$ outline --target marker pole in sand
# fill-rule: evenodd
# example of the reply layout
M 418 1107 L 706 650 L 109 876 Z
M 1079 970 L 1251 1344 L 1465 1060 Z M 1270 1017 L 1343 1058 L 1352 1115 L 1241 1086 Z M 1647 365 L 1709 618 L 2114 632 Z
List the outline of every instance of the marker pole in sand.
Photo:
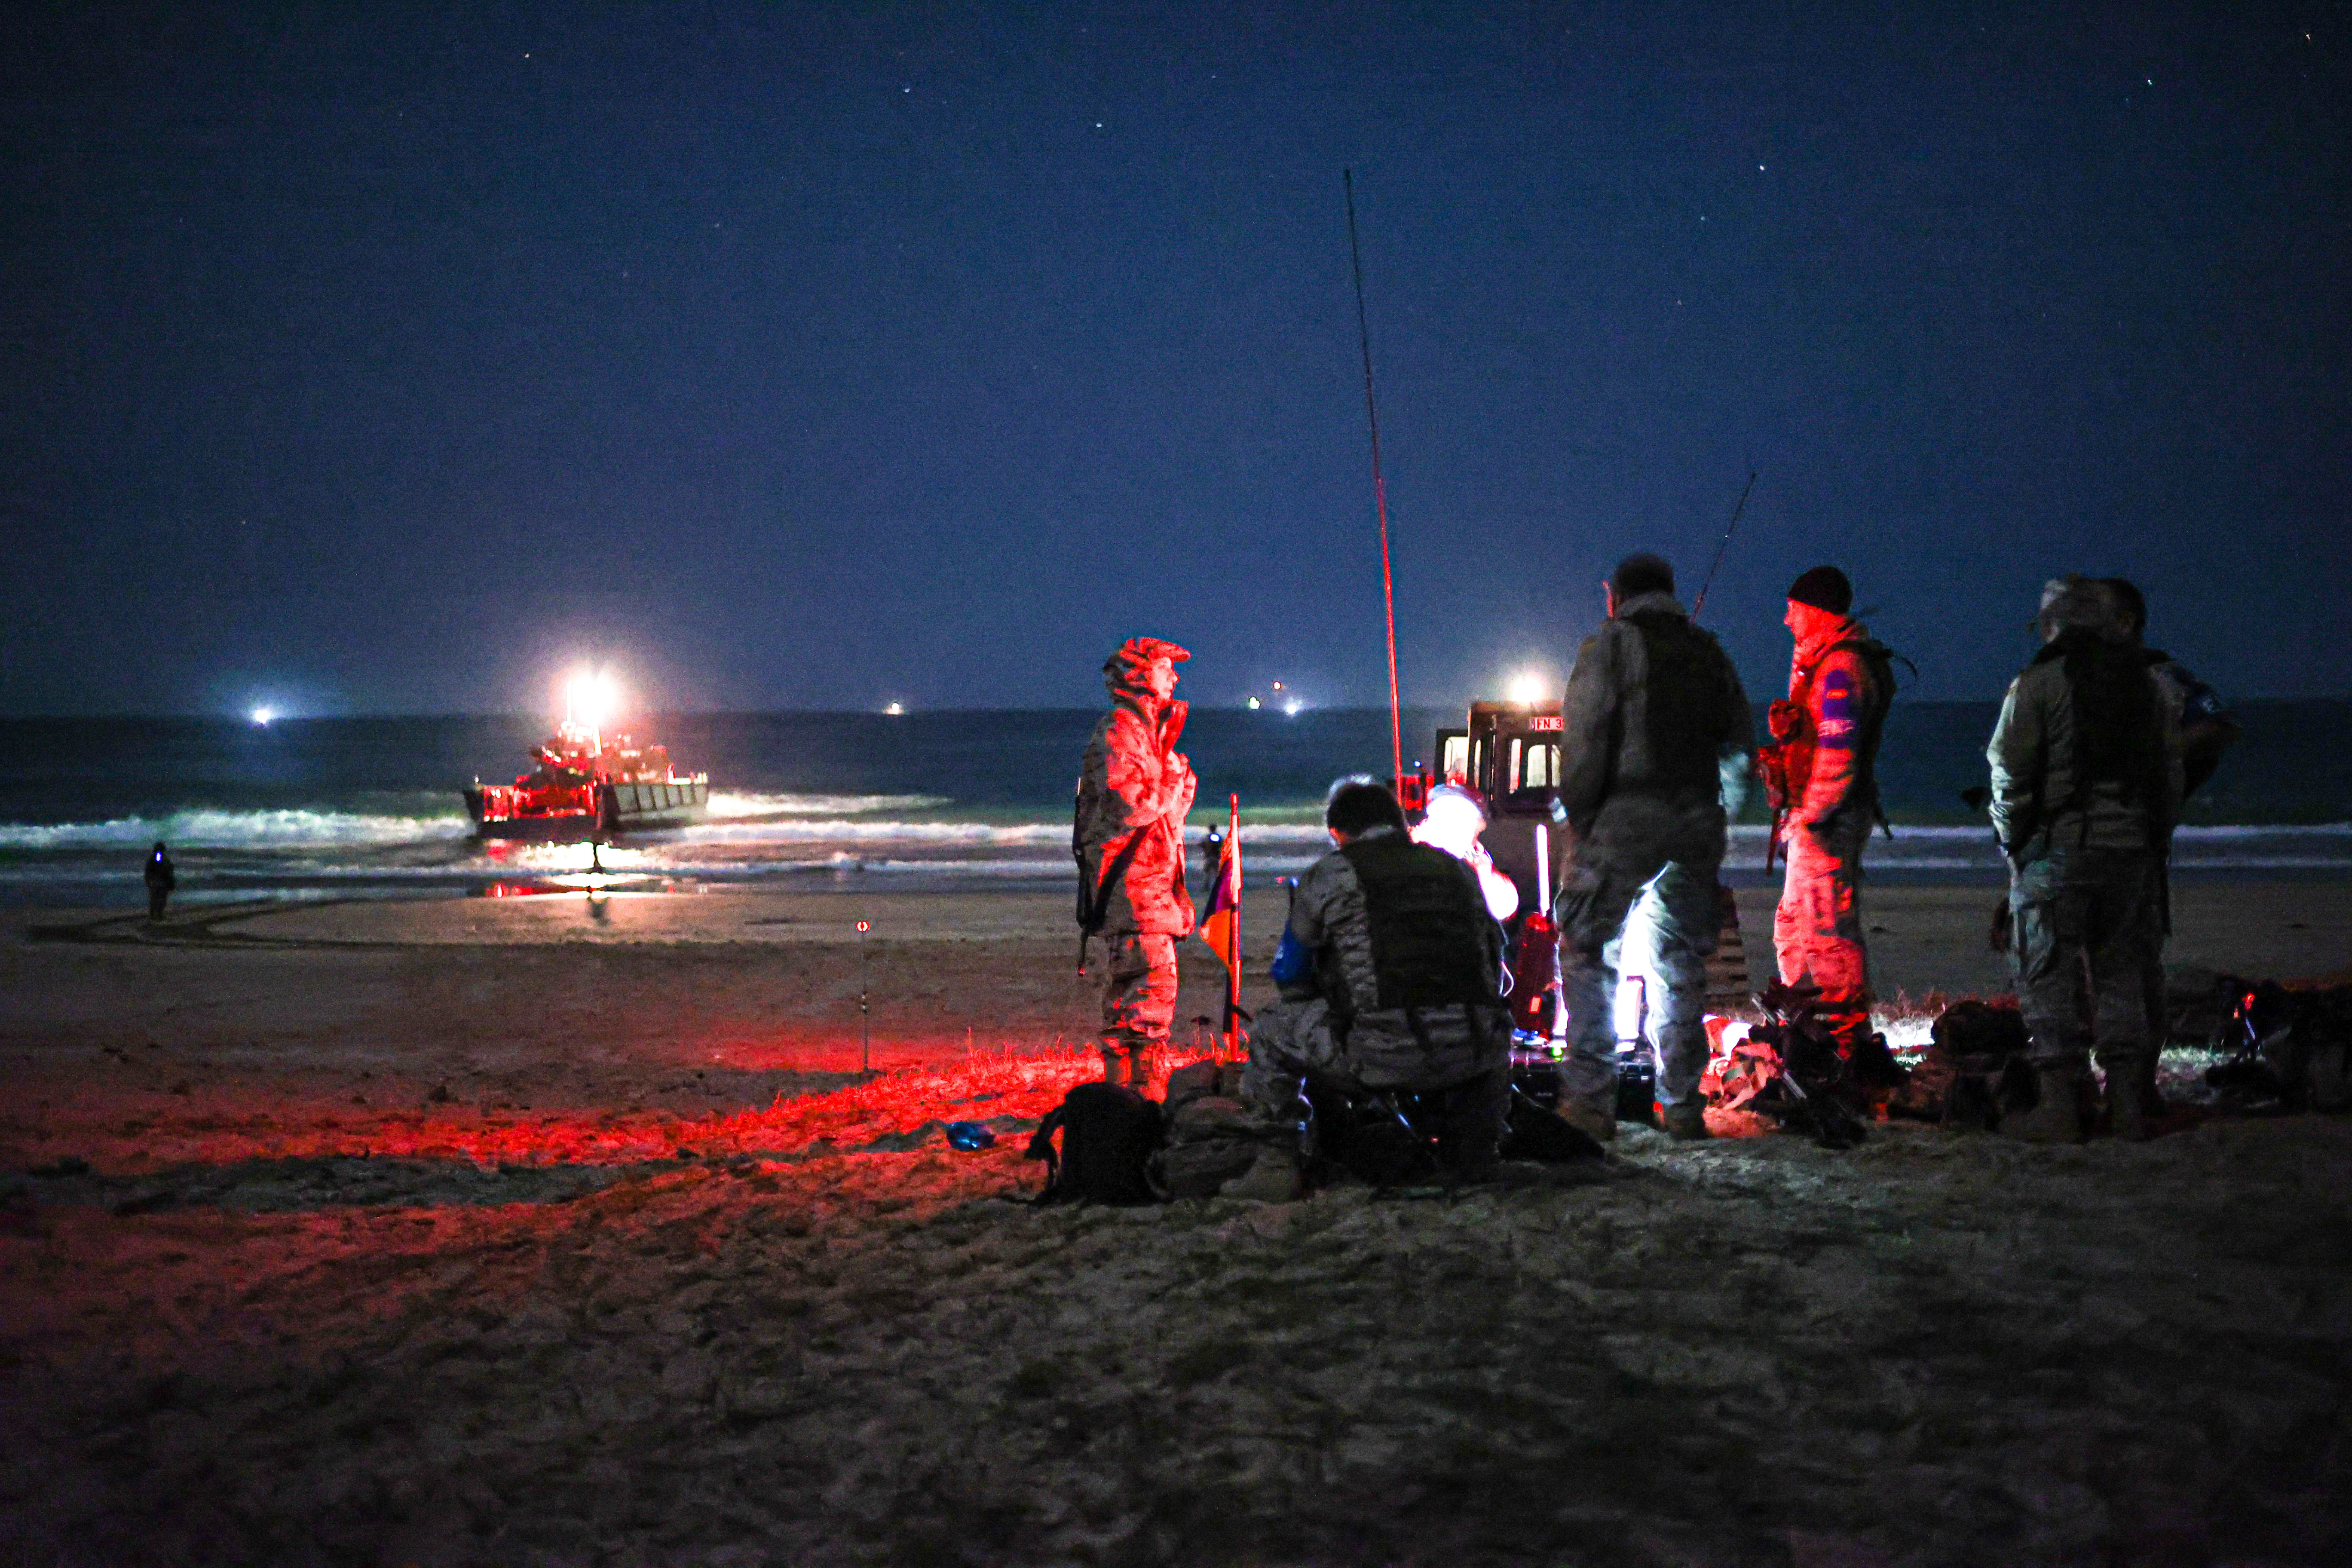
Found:
M 1229 818 L 1225 854 L 1232 913 L 1232 921 L 1227 1006 L 1225 1012 L 1224 1047 L 1229 1055 L 1238 1048 L 1242 952 L 1242 915 L 1241 905 L 1242 874 L 1238 832 L 1238 795 L 1229 795 Z
M 868 974 L 866 937 L 871 924 L 863 919 L 855 923 L 859 937 L 860 983 L 859 1005 L 861 1018 L 861 1071 L 870 1071 L 870 1014 L 868 1001 Z

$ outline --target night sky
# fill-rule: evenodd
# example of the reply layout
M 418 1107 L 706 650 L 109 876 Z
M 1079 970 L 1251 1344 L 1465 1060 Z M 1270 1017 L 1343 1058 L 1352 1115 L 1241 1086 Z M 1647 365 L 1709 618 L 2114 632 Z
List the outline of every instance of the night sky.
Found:
M 1340 170 L 1354 168 L 1390 499 L 1405 698 L 1452 703 L 1531 663 L 1560 671 L 1600 613 L 1595 581 L 1628 550 L 1660 549 L 1695 586 L 1749 468 L 1760 477 L 1706 609 L 1759 695 L 1786 677 L 1781 592 L 1804 565 L 1841 562 L 1933 698 L 1993 698 L 2023 657 L 2038 584 L 2063 569 L 2136 576 L 2152 601 L 2152 635 L 2233 696 L 2342 694 L 2352 672 L 2352 5 L 980 5 L 14 6 L 0 68 L 5 712 L 539 710 L 568 660 L 602 657 L 648 702 L 691 708 L 1090 705 L 1108 647 L 1142 632 L 1191 645 L 1186 696 L 1222 702 L 1277 677 L 1320 702 L 1384 700 L 1379 570 Z

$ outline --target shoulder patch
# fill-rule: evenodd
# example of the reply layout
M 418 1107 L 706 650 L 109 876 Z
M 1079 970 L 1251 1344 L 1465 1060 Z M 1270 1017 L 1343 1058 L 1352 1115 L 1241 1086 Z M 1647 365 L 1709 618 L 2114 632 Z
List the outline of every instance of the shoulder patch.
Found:
M 1855 682 L 1851 670 L 1832 667 L 1822 678 L 1819 717 L 1816 725 L 1818 748 L 1832 750 L 1853 748 L 1857 727 L 1855 714 Z

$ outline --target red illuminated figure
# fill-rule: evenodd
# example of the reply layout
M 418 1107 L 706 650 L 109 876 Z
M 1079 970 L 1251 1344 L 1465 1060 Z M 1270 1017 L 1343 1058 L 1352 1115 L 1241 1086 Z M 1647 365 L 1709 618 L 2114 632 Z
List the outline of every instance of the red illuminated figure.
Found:
M 1822 992 L 1818 1014 L 1832 1027 L 1847 1055 L 1867 1032 L 1871 994 L 1859 897 L 1862 851 L 1873 826 L 1882 818 L 1874 765 L 1892 692 L 1891 654 L 1850 614 L 1853 590 L 1842 570 L 1824 564 L 1805 572 L 1790 585 L 1784 621 L 1795 638 L 1788 696 L 1767 710 L 1771 740 L 1759 760 L 1774 817 L 1774 837 L 1787 850 L 1784 887 L 1775 913 L 1774 938 L 1780 977 L 1791 985 L 1809 982 Z
M 1190 658 L 1187 649 L 1159 638 L 1135 637 L 1123 644 L 1103 667 L 1111 703 L 1088 744 L 1076 790 L 1073 846 L 1079 870 L 1078 916 L 1082 948 L 1089 937 L 1100 940 L 1103 1026 L 1100 1041 L 1107 1081 L 1145 1087 L 1155 1054 L 1170 1037 L 1178 990 L 1176 944 L 1193 931 L 1195 914 L 1185 880 L 1182 831 L 1198 784 L 1185 756 L 1174 749 L 1187 716 L 1187 704 L 1174 700 L 1175 663 Z

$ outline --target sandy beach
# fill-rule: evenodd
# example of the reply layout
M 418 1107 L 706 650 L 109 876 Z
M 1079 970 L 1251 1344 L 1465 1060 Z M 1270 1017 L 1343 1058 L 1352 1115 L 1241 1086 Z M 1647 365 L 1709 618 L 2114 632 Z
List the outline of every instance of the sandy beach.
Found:
M 1290 1205 L 1191 1203 L 1142 1211 L 1031 1210 L 1024 1133 L 1091 1065 L 1092 992 L 1075 976 L 1066 893 L 856 890 L 186 907 L 160 931 L 119 911 L 16 911 L 0 941 L 1 1552 L 25 1562 L 625 1563 L 881 1562 L 2323 1563 L 2351 1552 L 2352 1123 L 2335 1118 L 2222 1119 L 2148 1145 L 2046 1150 L 1893 1122 L 1843 1155 L 1773 1135 L 1684 1148 L 1633 1129 L 1609 1162 L 1438 1199 L 1339 1188 Z M 2210 880 L 2178 889 L 2173 959 L 2185 991 L 2220 972 L 2305 980 L 2352 975 L 2352 885 Z M 1979 887 L 1879 887 L 1869 904 L 1880 990 L 1915 1015 L 1941 997 L 2006 990 Z M 1280 924 L 1280 892 L 1255 894 L 1244 917 L 1259 970 Z M 1194 949 L 1178 1031 L 1215 1006 L 1216 973 Z M 1769 893 L 1741 895 L 1752 963 L 1769 963 Z M 994 1149 L 953 1152 L 940 1126 L 965 1118 L 1000 1130 Z

